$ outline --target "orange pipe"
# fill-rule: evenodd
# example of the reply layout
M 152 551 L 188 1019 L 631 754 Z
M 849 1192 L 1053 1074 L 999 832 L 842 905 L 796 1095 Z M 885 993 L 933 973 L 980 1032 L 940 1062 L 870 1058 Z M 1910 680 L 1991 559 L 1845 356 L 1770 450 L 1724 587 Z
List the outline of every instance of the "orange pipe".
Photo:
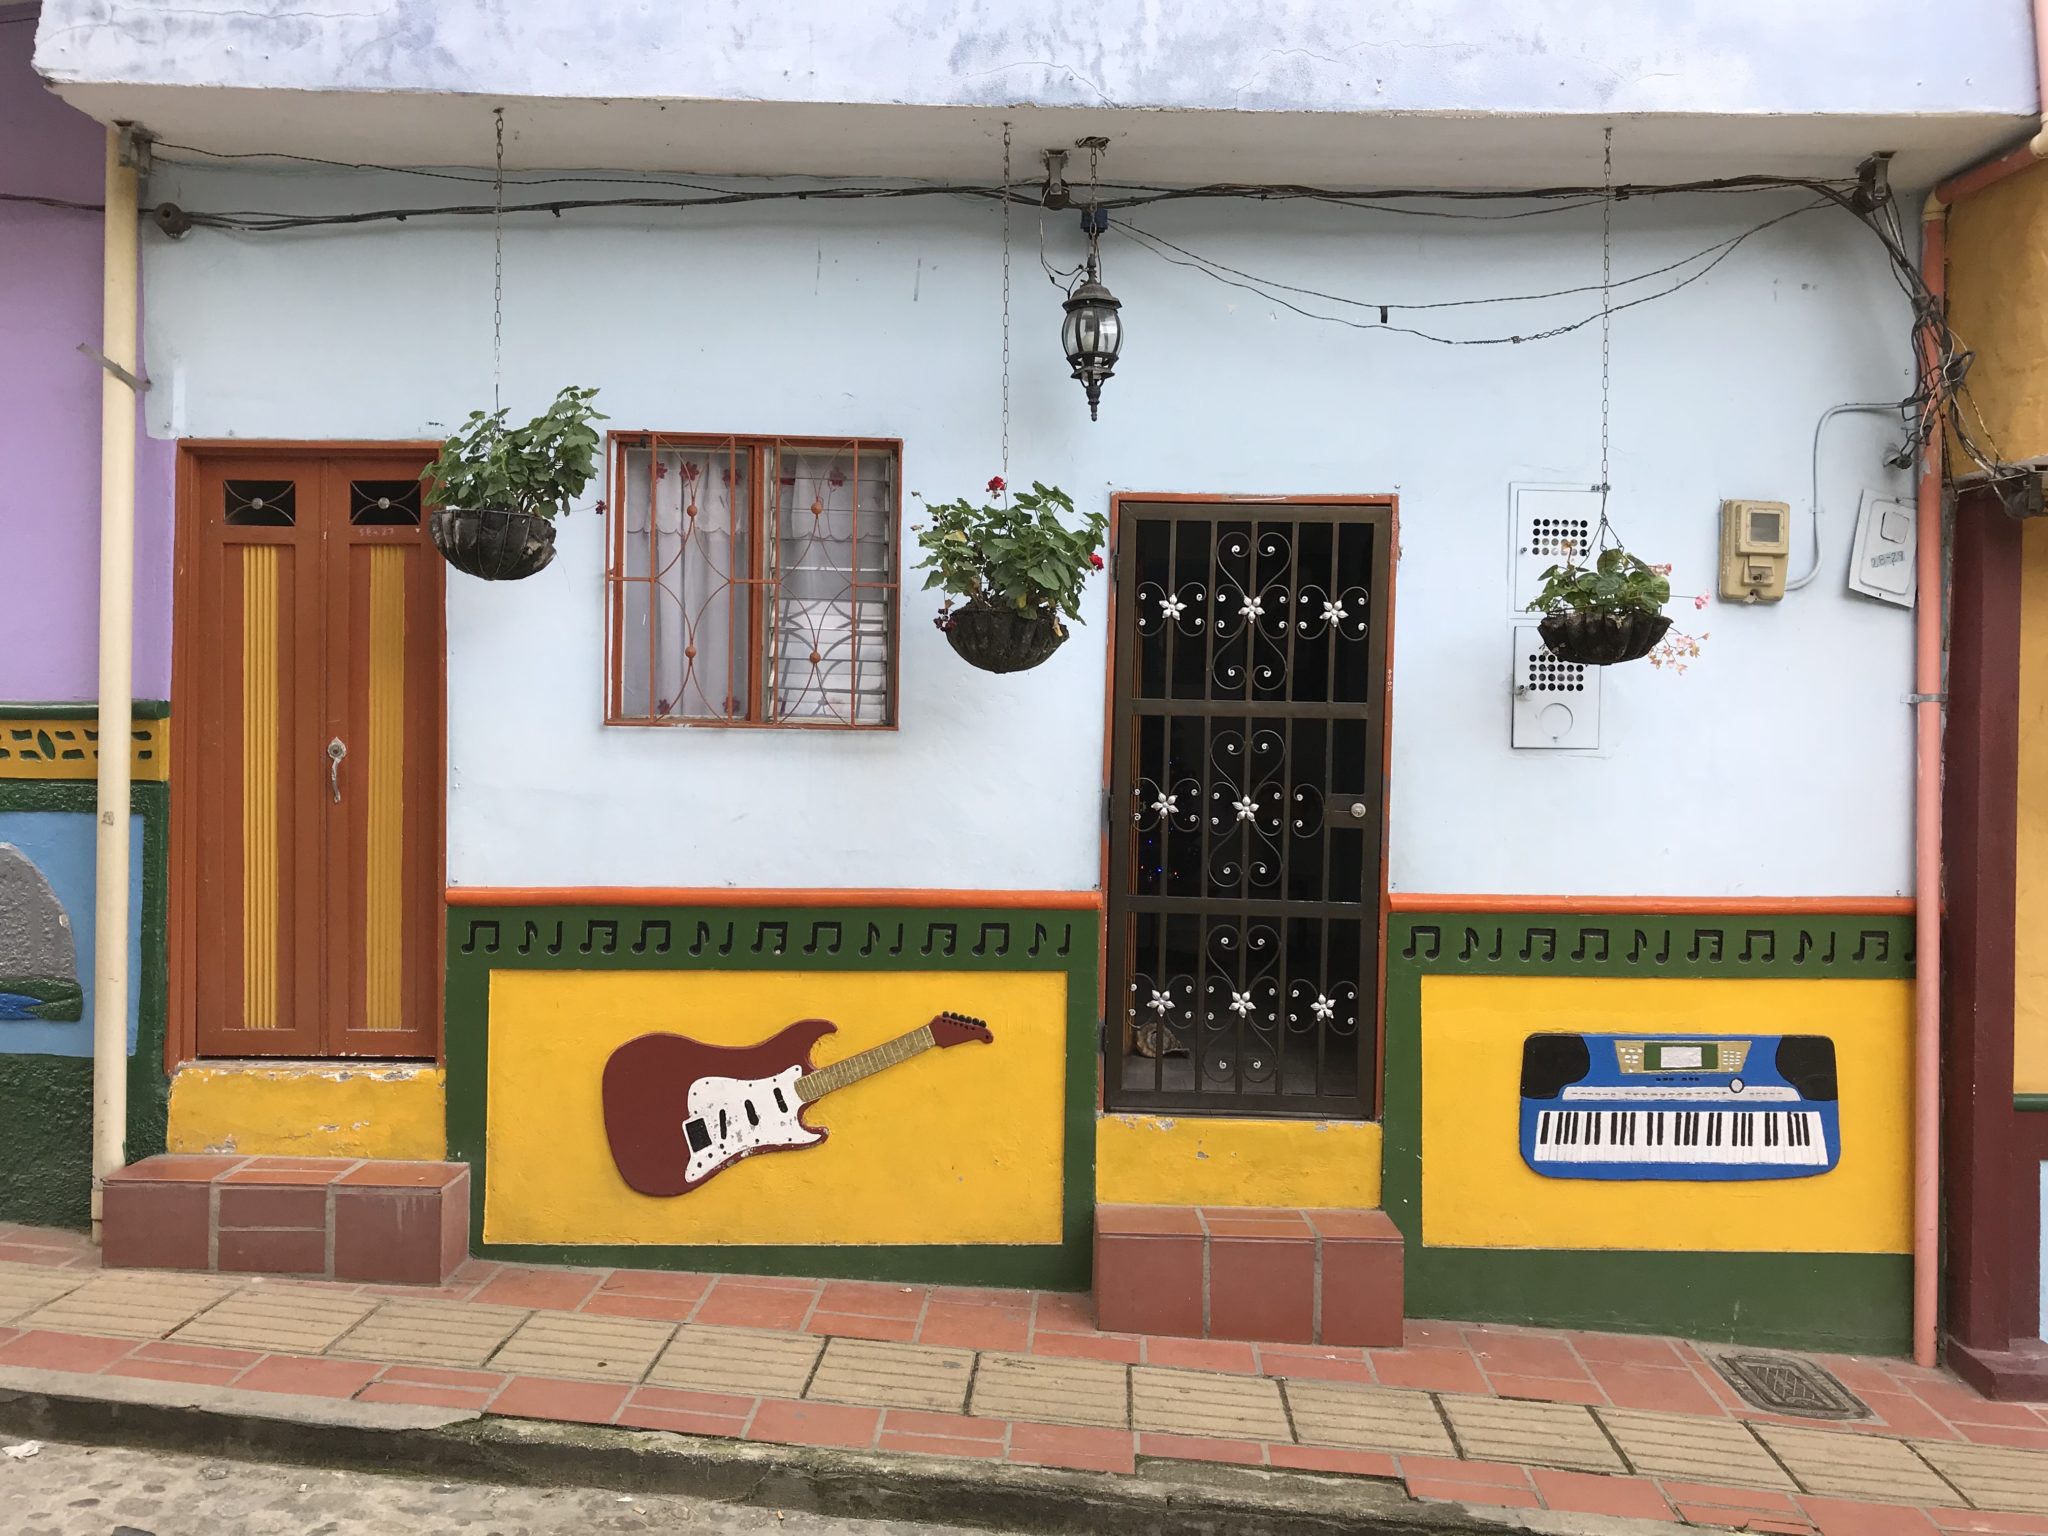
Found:
M 759 907 L 953 907 L 999 909 L 1095 910 L 1102 903 L 1099 891 L 972 891 L 936 889 L 770 889 L 621 887 L 502 888 L 450 886 L 444 896 L 450 907 L 577 905 Z
M 1912 914 L 1916 903 L 1909 897 L 1750 897 L 1592 896 L 1477 894 L 1440 894 L 1399 892 L 1389 895 L 1390 911 L 1408 912 L 1491 914 L 1637 915 L 1747 915 L 1903 916 Z
M 1939 1274 L 1940 950 L 1942 667 L 1943 571 L 1942 567 L 1943 433 L 1934 376 L 1938 365 L 1933 331 L 1923 328 L 1917 339 L 1920 363 L 1928 388 L 1932 421 L 1923 451 L 1916 506 L 1916 587 L 1914 681 L 1915 757 L 1914 836 L 1915 844 L 1916 948 L 1914 1048 L 1913 1337 L 1915 1362 L 1926 1367 L 1936 1364 Z M 1939 310 L 1945 295 L 1945 207 L 1931 197 L 1922 224 L 1922 274 Z
M 1936 186 L 1933 196 L 1945 216 L 1946 209 L 1956 201 L 2012 174 L 2036 164 L 2042 157 L 2030 142 L 1995 158 L 1966 169 Z
M 1943 851 L 1940 815 L 1945 601 L 1941 525 L 1944 485 L 1944 435 L 1935 376 L 1938 363 L 1933 334 L 1916 337 L 1916 350 L 1933 417 L 1924 446 L 1916 497 L 1915 718 L 1915 785 L 1914 808 L 1916 939 L 1914 1054 L 1913 1340 L 1915 1363 L 1931 1367 L 1937 1359 L 1940 1215 L 1940 893 Z M 2032 0 L 2032 15 L 2041 123 L 2032 141 L 1939 182 L 1923 209 L 1921 274 L 1937 313 L 1945 312 L 1947 211 L 1952 203 L 2048 158 L 2048 0 Z

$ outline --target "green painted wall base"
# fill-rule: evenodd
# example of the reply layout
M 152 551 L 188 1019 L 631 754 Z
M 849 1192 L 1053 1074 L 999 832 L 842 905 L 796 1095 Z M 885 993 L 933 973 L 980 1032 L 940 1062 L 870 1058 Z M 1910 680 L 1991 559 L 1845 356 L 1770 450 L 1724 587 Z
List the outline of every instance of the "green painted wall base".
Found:
M 92 1059 L 35 1055 L 0 1055 L 0 1222 L 84 1230 L 90 1225 Z M 153 1074 L 138 1070 L 131 1059 L 127 1151 L 130 1162 L 164 1151 L 168 1093 L 160 1066 Z
M 974 1246 L 704 1246 L 488 1244 L 473 1238 L 472 1251 L 491 1260 L 535 1264 L 681 1270 L 718 1274 L 776 1275 L 913 1284 L 957 1285 L 1081 1292 L 1091 1288 L 1090 1251 L 1088 1245 Z
M 1910 1352 L 1911 1258 L 1899 1255 L 1433 1249 L 1410 1245 L 1406 1283 L 1415 1315 L 1615 1332 L 1675 1334 L 1688 1338 L 1882 1355 Z

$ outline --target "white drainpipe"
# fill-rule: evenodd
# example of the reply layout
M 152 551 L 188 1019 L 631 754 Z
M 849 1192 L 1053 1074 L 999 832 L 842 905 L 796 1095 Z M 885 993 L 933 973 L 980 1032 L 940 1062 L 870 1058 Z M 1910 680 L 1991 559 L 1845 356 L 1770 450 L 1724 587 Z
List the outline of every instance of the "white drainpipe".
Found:
M 94 1238 L 101 1233 L 103 1179 L 125 1165 L 129 930 L 134 522 L 138 284 L 138 177 L 134 166 L 123 163 L 121 127 L 107 129 L 104 205 L 98 719 L 96 877 L 93 1036 L 93 1143 L 91 1213 Z

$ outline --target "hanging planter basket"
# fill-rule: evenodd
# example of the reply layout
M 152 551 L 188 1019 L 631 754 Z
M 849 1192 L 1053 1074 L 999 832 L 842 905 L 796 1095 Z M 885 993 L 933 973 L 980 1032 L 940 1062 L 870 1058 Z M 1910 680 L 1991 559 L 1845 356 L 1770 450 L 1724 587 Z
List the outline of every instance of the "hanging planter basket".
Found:
M 450 567 L 483 580 L 517 580 L 533 575 L 550 564 L 555 554 L 555 529 L 552 520 L 533 513 L 497 509 L 479 510 L 443 509 L 430 514 L 430 536 Z
M 1673 622 L 1663 614 L 1634 612 L 1569 611 L 1547 615 L 1540 621 L 1539 631 L 1548 650 L 1560 660 L 1587 665 L 1611 665 L 1644 658 L 1661 641 Z
M 1064 641 L 1067 633 L 1049 609 L 1030 614 L 971 604 L 950 612 L 942 628 L 953 650 L 973 667 L 992 673 L 1011 673 L 1033 669 L 1047 660 Z

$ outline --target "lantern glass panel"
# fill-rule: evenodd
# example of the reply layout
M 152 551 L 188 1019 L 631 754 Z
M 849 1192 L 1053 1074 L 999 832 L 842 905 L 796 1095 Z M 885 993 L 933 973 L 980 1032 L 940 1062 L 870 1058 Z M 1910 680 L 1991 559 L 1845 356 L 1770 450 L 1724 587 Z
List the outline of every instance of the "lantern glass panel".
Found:
M 1089 303 L 1068 311 L 1063 326 L 1063 346 L 1070 360 L 1114 359 L 1119 351 L 1121 335 L 1120 317 L 1116 309 Z

